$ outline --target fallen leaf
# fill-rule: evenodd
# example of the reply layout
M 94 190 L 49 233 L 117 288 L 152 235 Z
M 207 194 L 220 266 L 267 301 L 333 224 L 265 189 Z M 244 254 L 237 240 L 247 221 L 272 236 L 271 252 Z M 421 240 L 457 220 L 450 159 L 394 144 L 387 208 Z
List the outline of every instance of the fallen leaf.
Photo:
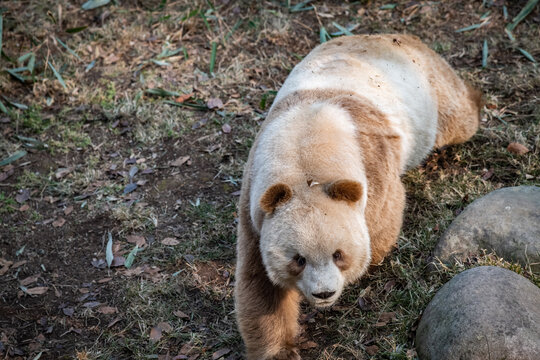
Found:
M 70 173 L 74 169 L 70 168 L 59 168 L 55 173 L 55 175 L 56 179 L 60 179 L 64 177 Z
M 35 274 L 37 275 L 30 276 L 25 278 L 19 281 L 22 286 L 26 286 L 35 282 L 38 280 L 39 274 Z
M 111 262 L 111 267 L 119 267 L 124 265 L 125 263 L 125 258 L 121 256 L 114 256 L 112 263 Z
M 89 301 L 91 302 L 87 302 L 82 305 L 83 307 L 90 308 L 94 308 L 102 304 L 98 301 Z
M 525 146 L 521 144 L 513 142 L 508 145 L 507 150 L 512 153 L 518 155 L 523 155 L 529 152 L 529 149 Z
M 222 128 L 223 133 L 230 133 L 231 131 L 232 130 L 230 125 L 226 123 L 226 124 L 223 125 Z
M 66 215 L 66 216 L 72 213 L 72 212 L 74 208 L 73 206 L 69 206 L 65 208 L 64 211 L 64 215 Z
M 25 293 L 32 295 L 41 295 L 47 292 L 48 288 L 49 287 L 33 287 L 35 288 L 27 289 L 26 289 Z
M 112 278 L 108 277 L 101 279 L 97 281 L 98 283 L 103 284 L 101 283 L 106 283 L 112 280 Z
M 70 307 L 66 307 L 62 309 L 63 313 L 67 316 L 73 316 L 74 312 L 74 308 Z
M 120 59 L 117 55 L 113 54 L 111 54 L 103 60 L 105 65 L 109 65 L 114 63 L 118 61 Z
M 19 261 L 15 263 L 10 267 L 13 269 L 15 269 L 27 263 L 27 260 L 23 260 Z
M 94 258 L 91 262 L 92 266 L 99 269 L 104 269 L 107 265 L 105 261 L 106 260 L 100 259 L 96 259 Z
M 19 208 L 20 213 L 21 212 L 23 212 L 29 210 L 29 208 L 30 208 L 28 204 L 25 204 L 23 205 Z
M 171 325 L 167 322 L 162 322 L 158 323 L 157 327 L 159 327 L 162 331 L 166 333 L 170 333 L 173 329 Z
M 61 227 L 65 224 L 66 220 L 64 218 L 60 217 L 58 218 L 51 224 L 55 227 Z
M 174 315 L 180 318 L 189 319 L 190 317 L 186 314 L 180 310 L 178 310 L 173 312 Z
M 207 107 L 210 109 L 218 108 L 219 109 L 223 108 L 224 105 L 220 98 L 210 98 L 207 102 Z
M 222 357 L 227 354 L 231 351 L 229 348 L 223 348 L 217 351 L 212 354 L 212 360 L 216 360 Z
M 21 204 L 28 200 L 30 197 L 30 191 L 27 189 L 22 189 L 24 190 L 20 190 L 18 194 L 16 195 L 15 200 L 19 203 Z
M 189 99 L 193 96 L 193 93 L 188 93 L 190 94 L 184 94 L 180 96 L 175 99 L 175 102 L 179 103 L 183 103 L 185 101 Z
M 117 308 L 115 307 L 105 306 L 101 306 L 103 307 L 98 308 L 98 312 L 102 313 L 103 314 L 113 314 L 117 312 Z
M 139 235 L 127 235 L 126 238 L 129 244 L 130 243 L 136 244 L 137 246 L 142 247 L 146 244 L 146 241 L 144 237 Z
M 177 239 L 170 237 L 163 239 L 161 242 L 163 245 L 174 246 L 179 244 L 180 243 Z
M 4 275 L 9 269 L 10 267 L 13 263 L 12 261 L 9 261 L 2 258 L 0 258 L 0 266 L 2 266 L 0 269 L 0 276 Z
M 190 156 L 181 156 L 170 164 L 171 166 L 178 167 L 182 166 L 185 163 L 190 159 Z
M 107 328 L 110 328 L 120 321 L 122 319 L 119 317 L 117 317 L 111 321 L 107 326 Z
M 368 354 L 368 355 L 372 356 L 376 355 L 379 350 L 379 347 L 376 345 L 370 345 L 372 346 L 367 346 L 365 349 Z
M 157 326 L 152 328 L 150 334 L 150 338 L 151 342 L 156 342 L 160 340 L 162 336 L 162 329 L 159 327 Z
M 379 321 L 384 322 L 389 322 L 395 319 L 396 317 L 396 313 L 394 312 L 383 312 L 379 317 Z
M 491 168 L 483 174 L 482 177 L 483 180 L 487 180 L 492 177 L 494 173 L 494 169 L 492 168 Z

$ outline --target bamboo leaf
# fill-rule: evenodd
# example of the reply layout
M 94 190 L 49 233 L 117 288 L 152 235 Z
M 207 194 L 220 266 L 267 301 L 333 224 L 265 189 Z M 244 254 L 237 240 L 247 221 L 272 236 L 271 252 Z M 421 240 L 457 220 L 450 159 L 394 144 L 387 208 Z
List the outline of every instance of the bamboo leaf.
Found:
M 8 111 L 4 104 L 3 105 L 2 101 L 0 101 L 0 111 L 1 111 L 6 114 L 8 114 Z
M 12 76 L 18 80 L 23 83 L 25 83 L 25 79 L 16 72 L 11 69 L 3 69 L 7 72 Z
M 529 0 L 527 3 L 518 14 L 515 18 L 514 16 L 512 23 L 507 26 L 507 27 L 510 31 L 514 30 L 517 25 L 530 14 L 536 5 L 538 4 L 539 0 Z
M 485 21 L 485 22 L 475 24 L 459 29 L 455 31 L 457 33 L 464 32 L 477 29 L 484 26 L 485 25 L 489 23 L 489 21 Z
M 82 9 L 85 10 L 89 10 L 106 5 L 111 1 L 109 0 L 90 0 L 88 1 L 82 5 Z
M 24 150 L 19 150 L 9 157 L 1 161 L 0 162 L 0 167 L 7 165 L 21 158 L 27 154 L 28 153 Z
M 63 86 L 64 90 L 67 90 L 67 87 L 62 77 L 54 67 L 51 63 L 52 62 L 48 61 L 48 64 L 51 68 L 54 74 L 62 86 Z
M 145 92 L 149 94 L 160 96 L 168 97 L 172 96 L 177 97 L 181 95 L 179 92 L 171 91 L 166 90 L 161 88 L 154 88 L 152 89 L 146 89 Z
M 342 26 L 335 22 L 332 22 L 333 25 L 337 28 L 344 34 L 348 36 L 349 36 L 353 35 L 351 31 L 348 29 Z
M 519 51 L 529 60 L 534 63 L 536 63 L 536 61 L 530 53 L 525 50 L 521 48 L 518 48 Z
M 114 258 L 114 255 L 112 249 L 112 244 L 113 242 L 111 233 L 109 231 L 108 236 L 108 240 L 106 248 L 106 261 L 109 268 L 110 268 L 111 265 Z
M 326 29 L 324 28 L 326 27 L 321 27 L 320 30 L 320 43 L 323 43 L 331 39 L 331 38 Z
M 135 245 L 135 246 L 132 250 L 128 255 L 124 264 L 125 267 L 129 269 L 132 265 L 134 261 L 136 255 L 139 250 L 138 245 Z
M 81 59 L 78 55 L 63 42 L 57 37 L 56 38 L 56 39 L 67 51 L 78 59 L 81 60 Z
M 483 44 L 482 59 L 482 67 L 485 68 L 487 67 L 488 49 L 488 45 L 487 40 L 484 40 Z
M 89 26 L 80 26 L 82 27 L 78 27 L 66 29 L 66 32 L 72 34 L 77 33 L 86 29 Z

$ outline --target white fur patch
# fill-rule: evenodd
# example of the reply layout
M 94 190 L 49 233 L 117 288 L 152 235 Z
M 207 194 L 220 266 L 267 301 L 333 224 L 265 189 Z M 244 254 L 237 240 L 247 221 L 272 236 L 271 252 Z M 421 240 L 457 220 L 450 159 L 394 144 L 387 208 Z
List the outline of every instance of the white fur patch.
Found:
M 418 165 L 433 147 L 437 130 L 437 105 L 426 77 L 419 66 L 412 62 L 410 58 L 398 57 L 394 52 L 374 53 L 368 49 L 364 50 L 359 48 L 355 53 L 343 53 L 337 52 L 321 54 L 325 43 L 314 50 L 301 62 L 292 71 L 279 92 L 274 103 L 295 91 L 317 89 L 346 89 L 370 100 L 394 125 L 393 130 L 402 136 L 402 153 L 407 155 L 402 165 L 403 169 Z

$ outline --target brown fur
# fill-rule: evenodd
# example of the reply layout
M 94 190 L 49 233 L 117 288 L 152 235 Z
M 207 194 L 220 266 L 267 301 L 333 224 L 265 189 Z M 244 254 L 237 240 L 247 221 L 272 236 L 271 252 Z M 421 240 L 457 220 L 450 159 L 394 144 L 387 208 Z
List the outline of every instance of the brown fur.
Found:
M 339 106 L 348 111 L 358 126 L 357 137 L 368 182 L 365 216 L 371 240 L 372 264 L 379 264 L 395 245 L 400 231 L 405 203 L 405 190 L 400 180 L 402 156 L 400 152 L 400 137 L 389 129 L 387 118 L 371 104 L 369 100 L 346 91 L 337 89 L 299 91 L 289 95 L 273 106 L 263 128 L 283 111 L 298 103 L 309 104 L 322 101 Z M 238 325 L 246 346 L 248 359 L 300 359 L 294 347 L 297 333 L 300 295 L 296 290 L 280 288 L 272 284 L 266 274 L 259 248 L 259 237 L 253 228 L 250 216 L 250 187 L 253 155 L 251 151 L 245 170 L 239 206 L 239 216 L 235 299 Z M 439 147 L 465 141 L 473 135 L 478 126 L 478 116 L 481 96 L 462 82 L 444 60 L 430 50 L 415 37 L 400 34 L 395 41 L 387 41 L 387 46 L 399 47 L 427 69 L 439 108 L 438 132 L 435 146 Z M 261 199 L 262 210 L 270 212 L 291 194 L 281 187 Z M 363 190 L 350 185 L 330 191 L 331 196 L 351 201 L 357 201 L 356 193 Z M 345 254 L 338 264 L 346 268 L 349 260 Z M 341 40 L 334 42 L 334 46 L 342 46 Z M 252 149 L 257 148 L 257 139 Z
M 263 196 L 260 201 L 261 209 L 267 213 L 272 213 L 276 207 L 288 201 L 292 198 L 292 190 L 289 186 L 285 184 L 280 183 L 272 186 L 267 190 Z

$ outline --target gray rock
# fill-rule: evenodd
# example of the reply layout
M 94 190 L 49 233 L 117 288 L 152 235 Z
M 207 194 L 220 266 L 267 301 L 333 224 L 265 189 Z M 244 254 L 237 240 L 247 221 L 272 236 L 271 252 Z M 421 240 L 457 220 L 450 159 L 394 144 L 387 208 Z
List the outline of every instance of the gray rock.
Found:
M 433 254 L 445 263 L 453 263 L 456 259 L 462 261 L 472 255 L 480 253 L 483 248 L 489 252 L 493 251 L 499 256 L 508 261 L 520 263 L 525 266 L 530 266 L 534 272 L 540 273 L 540 187 L 530 186 L 520 186 L 496 190 L 468 205 L 465 209 L 452 223 L 439 241 Z
M 445 360 L 540 360 L 540 289 L 525 278 L 511 271 L 499 267 L 485 266 L 465 271 L 457 275 L 439 290 L 426 309 L 419 324 L 416 337 L 416 348 L 420 359 Z

